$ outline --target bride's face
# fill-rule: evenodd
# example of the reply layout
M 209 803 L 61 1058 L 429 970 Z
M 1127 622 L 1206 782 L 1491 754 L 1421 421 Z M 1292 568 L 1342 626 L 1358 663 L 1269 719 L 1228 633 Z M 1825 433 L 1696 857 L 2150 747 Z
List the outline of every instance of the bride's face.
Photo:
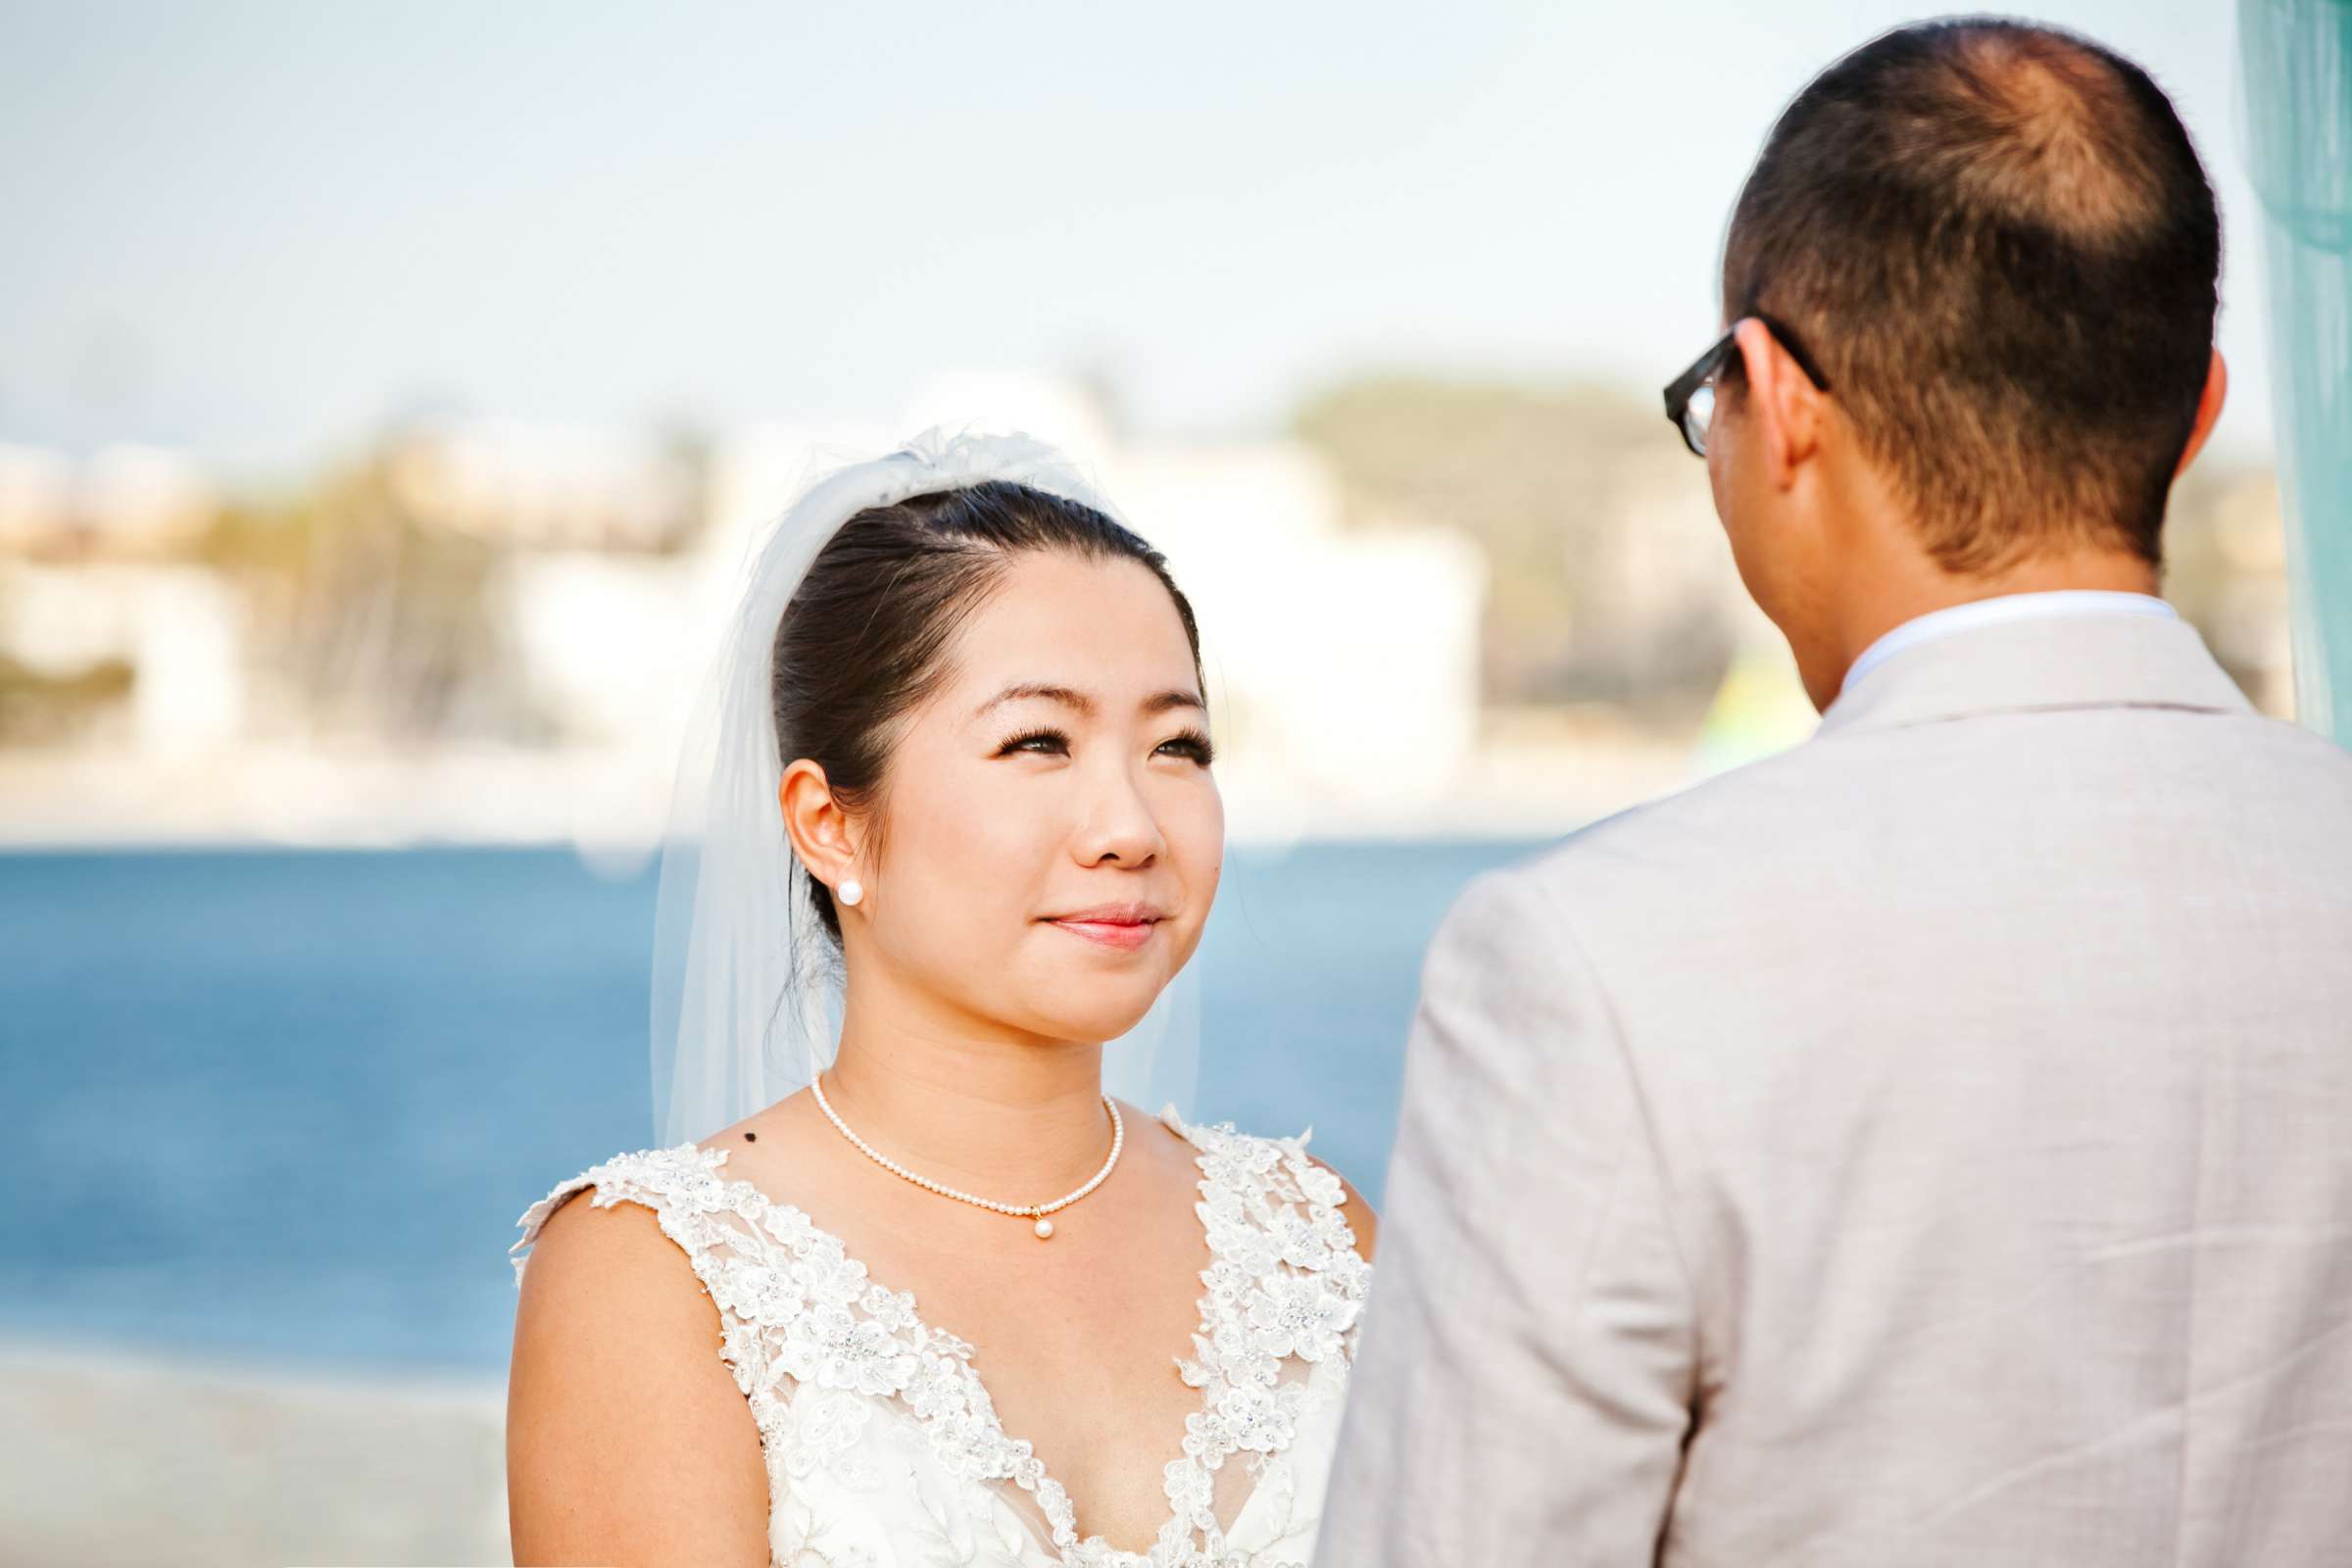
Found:
M 1055 1041 L 1102 1041 L 1132 1028 L 1195 951 L 1219 881 L 1224 836 L 1222 801 L 1209 765 L 1207 717 L 1185 630 L 1169 595 L 1151 571 L 1134 561 L 1024 552 L 962 626 L 948 650 L 943 685 L 913 710 L 891 754 L 864 904 L 844 916 L 854 994 L 863 965 L 875 964 L 956 1022 Z

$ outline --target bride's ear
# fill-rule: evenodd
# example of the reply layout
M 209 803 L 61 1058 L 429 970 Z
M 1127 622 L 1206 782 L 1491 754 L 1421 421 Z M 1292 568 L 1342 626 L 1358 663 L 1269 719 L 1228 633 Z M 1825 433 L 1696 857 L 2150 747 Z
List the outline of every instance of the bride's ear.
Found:
M 783 770 L 778 795 L 782 817 L 795 854 L 816 880 L 834 888 L 853 875 L 858 854 L 857 834 L 848 813 L 833 793 L 822 767 L 810 760 L 798 759 Z

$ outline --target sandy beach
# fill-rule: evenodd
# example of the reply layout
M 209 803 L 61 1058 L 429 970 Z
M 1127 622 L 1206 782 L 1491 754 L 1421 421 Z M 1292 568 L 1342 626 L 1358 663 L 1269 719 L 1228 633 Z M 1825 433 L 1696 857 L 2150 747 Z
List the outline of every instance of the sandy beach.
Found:
M 498 1380 L 311 1375 L 17 1340 L 0 1343 L 0 1427 L 10 1458 L 0 1469 L 0 1568 L 61 1564 L 501 1564 L 509 1562 L 503 1465 L 503 1386 Z

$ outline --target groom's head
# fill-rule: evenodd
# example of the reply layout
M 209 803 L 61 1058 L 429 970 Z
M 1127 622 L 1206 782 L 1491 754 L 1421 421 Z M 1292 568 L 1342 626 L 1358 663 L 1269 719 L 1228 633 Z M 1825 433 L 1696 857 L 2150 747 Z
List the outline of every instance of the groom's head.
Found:
M 1723 310 L 1738 338 L 1714 378 L 1717 404 L 1704 440 L 1716 501 L 1749 589 L 1789 636 L 1817 703 L 1834 697 L 1853 656 L 1888 626 L 1943 603 L 2039 587 L 2153 588 L 2168 490 L 2219 414 L 2224 374 L 2213 345 L 2221 234 L 2214 197 L 2186 131 L 2164 94 L 2139 68 L 2089 41 L 2031 24 L 1973 18 L 1910 26 L 1876 39 L 1824 71 L 1782 114 L 1740 196 L 1724 246 Z

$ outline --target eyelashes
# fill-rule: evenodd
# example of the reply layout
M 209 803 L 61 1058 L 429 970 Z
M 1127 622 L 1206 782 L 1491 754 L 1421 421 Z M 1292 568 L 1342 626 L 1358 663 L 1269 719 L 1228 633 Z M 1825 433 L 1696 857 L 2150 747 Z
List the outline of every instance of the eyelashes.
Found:
M 1214 761 L 1215 749 L 1205 732 L 1196 728 L 1189 728 L 1161 743 L 1160 751 L 1176 748 L 1176 755 L 1188 756 L 1200 766 L 1206 767 Z
M 1047 727 L 1019 733 L 1005 740 L 994 755 L 999 758 L 1006 757 L 1022 751 L 1033 751 L 1047 755 L 1066 754 L 1068 747 L 1068 736 L 1058 729 Z
M 1067 732 L 1052 727 L 1042 727 L 1014 735 L 1003 742 L 994 755 L 1003 758 L 1025 752 L 1051 756 L 1066 756 L 1071 748 Z M 1200 729 L 1188 728 L 1160 743 L 1154 752 L 1184 757 L 1204 768 L 1214 761 L 1215 750 L 1207 735 Z

